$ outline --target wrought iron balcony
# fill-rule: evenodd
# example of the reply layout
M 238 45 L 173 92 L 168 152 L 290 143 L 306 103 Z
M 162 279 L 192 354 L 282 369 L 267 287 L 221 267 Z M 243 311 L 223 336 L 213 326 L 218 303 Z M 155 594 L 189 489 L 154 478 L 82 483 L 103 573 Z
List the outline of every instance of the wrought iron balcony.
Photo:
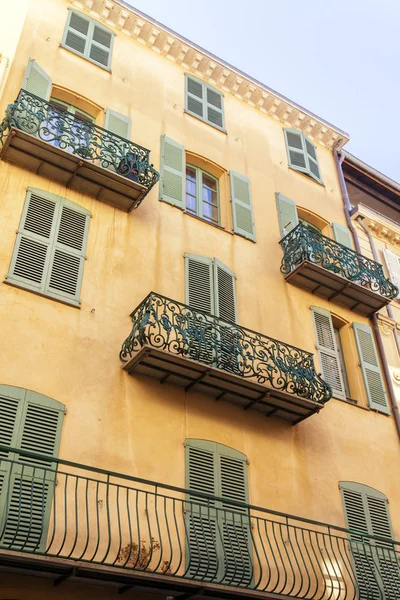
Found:
M 380 264 L 354 251 L 323 235 L 318 231 L 301 223 L 280 241 L 284 253 L 281 268 L 286 280 L 300 287 L 305 288 L 318 295 L 334 301 L 362 314 L 369 316 L 386 305 L 398 295 L 398 289 L 386 277 Z
M 0 515 L 0 567 L 51 578 L 56 585 L 71 577 L 71 582 L 88 579 L 96 584 L 117 585 L 121 593 L 134 587 L 175 597 L 245 598 L 323 600 L 394 600 L 400 598 L 400 544 L 392 539 L 378 537 L 232 500 L 226 497 L 217 497 L 101 469 L 0 446 L 2 486 L 0 496 L 2 511 Z
M 157 378 L 163 383 L 167 381 L 183 386 L 186 390 L 195 389 L 212 395 L 218 400 L 223 398 L 247 410 L 251 408 L 262 412 L 267 416 L 279 416 L 296 423 L 321 410 L 332 394 L 331 389 L 315 371 L 313 354 L 216 317 L 155 293 L 151 292 L 131 314 L 132 330 L 122 346 L 120 357 L 124 364 L 124 369 L 131 373 L 135 371 Z
M 150 163 L 150 151 L 135 143 L 121 137 L 88 121 L 82 120 L 52 104 L 22 89 L 16 101 L 8 106 L 5 117 L 0 126 L 0 157 L 35 171 L 41 174 L 127 211 L 137 207 L 159 178 L 159 174 Z

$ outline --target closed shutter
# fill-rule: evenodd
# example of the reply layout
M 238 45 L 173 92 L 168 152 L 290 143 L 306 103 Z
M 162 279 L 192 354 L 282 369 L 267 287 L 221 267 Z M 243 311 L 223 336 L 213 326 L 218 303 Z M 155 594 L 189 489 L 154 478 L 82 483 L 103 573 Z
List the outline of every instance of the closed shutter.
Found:
M 111 53 L 113 38 L 112 32 L 92 23 L 92 33 L 89 54 L 89 58 L 103 66 L 108 67 L 110 66 L 111 58 Z
M 400 295 L 400 265 L 398 256 L 394 253 L 387 249 L 384 249 L 383 252 L 390 279 L 394 285 L 398 287 L 399 291 L 398 298 Z
M 306 152 L 303 142 L 303 137 L 302 133 L 295 130 L 285 129 L 284 131 L 286 143 L 288 158 L 289 165 L 296 170 L 308 173 L 308 163 L 307 159 Z
M 160 173 L 161 177 L 160 188 L 160 200 L 164 201 L 183 209 L 185 205 L 184 199 L 185 169 L 185 152 L 183 146 L 165 135 L 161 137 L 161 162 Z
M 199 80 L 186 74 L 186 111 L 202 119 L 212 125 L 220 129 L 224 129 L 223 94 L 214 88 Z
M 127 140 L 130 140 L 131 130 L 131 120 L 129 117 L 110 109 L 106 109 L 105 116 L 105 120 L 104 129 L 105 129 Z
M 204 114 L 203 107 L 204 102 L 203 93 L 203 83 L 188 76 L 186 78 L 186 110 L 191 113 L 202 118 L 206 118 Z
M 214 282 L 215 314 L 219 319 L 217 333 L 219 347 L 219 351 L 217 355 L 217 367 L 237 374 L 241 373 L 240 365 L 241 345 L 241 339 L 240 330 L 236 327 L 222 322 L 236 323 L 237 319 L 236 284 L 236 279 L 234 273 L 227 268 L 222 262 L 215 258 L 214 261 Z
M 366 325 L 357 323 L 353 323 L 353 327 L 356 339 L 360 362 L 370 408 L 389 415 L 390 413 L 385 387 L 382 375 L 374 340 L 373 333 L 370 327 Z
M 311 307 L 312 309 L 317 346 L 320 360 L 323 378 L 332 388 L 334 397 L 345 398 L 345 389 L 342 377 L 338 352 L 331 316 L 329 312 L 323 309 L 316 307 Z
M 71 49 L 78 53 L 85 55 L 85 51 L 88 40 L 89 32 L 90 20 L 70 10 L 66 30 L 64 37 L 64 44 Z
M 279 224 L 280 228 L 281 238 L 285 237 L 290 231 L 298 225 L 298 217 L 296 204 L 290 199 L 286 197 L 279 193 L 276 193 L 276 198 L 278 213 Z
M 70 10 L 63 39 L 63 45 L 86 58 L 87 58 L 100 65 L 109 68 L 111 61 L 111 56 L 113 40 L 113 32 L 110 30 L 100 25 L 95 21 L 77 12 Z
M 186 485 L 191 490 L 217 496 L 222 500 L 203 500 L 189 495 L 189 508 L 187 518 L 189 569 L 195 578 L 203 578 L 207 581 L 217 581 L 228 584 L 249 586 L 252 576 L 252 560 L 250 548 L 250 526 L 248 508 L 234 507 L 228 503 L 224 503 L 222 499 L 248 503 L 247 461 L 244 455 L 223 445 L 207 441 L 190 439 L 185 441 L 186 451 Z
M 309 171 L 309 175 L 319 182 L 321 182 L 320 170 L 319 167 L 316 149 L 316 146 L 309 140 L 304 135 L 304 140 L 305 146 L 308 162 Z
M 233 228 L 234 232 L 254 241 L 256 240 L 255 233 L 255 227 L 254 220 L 250 187 L 250 180 L 246 177 L 230 170 L 230 180 L 231 196 L 233 220 Z
M 223 116 L 223 98 L 221 93 L 207 86 L 206 87 L 207 116 L 208 122 L 222 129 L 224 125 Z
M 339 243 L 347 247 L 348 248 L 353 249 L 352 238 L 350 231 L 347 227 L 336 223 L 332 224 L 335 240 Z
M 359 597 L 379 600 L 383 597 L 387 600 L 397 600 L 400 596 L 400 577 L 399 564 L 392 543 L 363 537 L 363 534 L 393 539 L 393 535 L 388 508 L 387 498 L 380 492 L 368 486 L 352 482 L 341 482 L 340 486 L 346 519 L 346 524 L 351 533 L 351 549 L 359 591 Z
M 7 280 L 38 292 L 78 304 L 82 277 L 89 222 L 89 212 L 60 197 L 35 189 L 29 189 L 25 204 Z
M 47 101 L 49 100 L 51 92 L 52 83 L 51 79 L 43 69 L 38 64 L 34 59 L 29 59 L 22 86 L 23 89 Z
M 11 456 L 15 462 L 8 465 L 6 476 L 7 485 L 3 485 L 0 495 L 0 545 L 14 550 L 43 551 L 45 546 L 55 482 L 54 472 L 56 464 L 44 459 L 25 457 L 15 453 Z M 9 431 L 13 427 L 11 438 L 15 447 L 30 452 L 41 454 L 47 457 L 58 457 L 62 423 L 65 408 L 62 404 L 39 394 L 17 388 L 0 386 L 0 398 L 9 407 L 18 401 L 18 410 L 13 412 L 9 410 Z

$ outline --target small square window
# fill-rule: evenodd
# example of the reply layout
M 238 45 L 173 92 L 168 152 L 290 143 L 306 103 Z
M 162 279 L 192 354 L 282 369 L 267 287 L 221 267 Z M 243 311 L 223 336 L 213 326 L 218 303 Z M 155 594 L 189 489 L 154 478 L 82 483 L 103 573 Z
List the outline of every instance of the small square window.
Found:
M 114 35 L 112 31 L 106 28 L 90 18 L 73 10 L 70 10 L 67 21 L 62 43 L 62 46 L 82 56 L 91 62 L 110 70 L 113 41 Z

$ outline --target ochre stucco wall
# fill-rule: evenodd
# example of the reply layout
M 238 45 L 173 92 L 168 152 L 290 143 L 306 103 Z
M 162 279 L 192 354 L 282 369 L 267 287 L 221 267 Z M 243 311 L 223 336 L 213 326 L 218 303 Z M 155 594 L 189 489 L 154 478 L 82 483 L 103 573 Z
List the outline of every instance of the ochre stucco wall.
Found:
M 345 348 L 352 396 L 361 404 L 358 408 L 333 398 L 321 413 L 294 427 L 275 418 L 267 419 L 197 393 L 139 376 L 132 377 L 122 370 L 118 356 L 121 344 L 130 331 L 129 313 L 152 290 L 184 302 L 184 252 L 219 257 L 237 276 L 238 322 L 244 326 L 316 353 L 310 305 L 324 307 L 348 323 L 368 321 L 352 312 L 285 283 L 280 271 L 281 252 L 275 193 L 280 192 L 330 222 L 346 224 L 332 152 L 319 145 L 317 149 L 324 186 L 288 169 L 282 125 L 232 96 L 225 94 L 226 135 L 184 113 L 184 69 L 119 32 L 115 40 L 111 74 L 60 47 L 69 4 L 61 0 L 41 0 L 39 12 L 32 3 L 1 104 L 0 113 L 17 96 L 29 57 L 34 58 L 56 83 L 101 105 L 131 116 L 133 140 L 151 150 L 151 159 L 158 170 L 160 162 L 160 136 L 164 133 L 183 144 L 187 150 L 216 163 L 223 169 L 240 172 L 251 179 L 257 238 L 256 244 L 195 219 L 158 200 L 158 185 L 135 212 L 128 214 L 19 167 L 0 161 L 0 204 L 2 231 L 0 242 L 0 277 L 6 277 L 28 185 L 62 195 L 92 212 L 81 296 L 80 310 L 2 283 L 0 290 L 0 322 L 3 354 L 0 364 L 0 383 L 31 389 L 63 402 L 67 408 L 59 454 L 63 458 L 184 487 L 184 441 L 186 437 L 203 438 L 226 444 L 248 455 L 250 503 L 344 526 L 338 481 L 352 480 L 372 486 L 388 495 L 395 535 L 400 538 L 400 480 L 392 474 L 400 470 L 400 449 L 393 419 L 365 409 L 367 403 L 354 340 L 349 333 Z

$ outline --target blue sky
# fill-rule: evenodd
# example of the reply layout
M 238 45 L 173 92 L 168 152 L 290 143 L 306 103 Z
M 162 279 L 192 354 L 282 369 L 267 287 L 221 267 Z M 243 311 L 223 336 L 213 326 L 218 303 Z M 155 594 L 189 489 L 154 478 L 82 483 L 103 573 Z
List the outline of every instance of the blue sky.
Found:
M 400 104 L 400 0 L 394 0 L 264 0 L 203 0 L 197 3 L 183 0 L 125 0 L 130 4 L 184 36 L 296 102 L 350 134 L 351 140 L 346 146 L 346 150 L 400 183 L 399 120 L 397 114 Z

